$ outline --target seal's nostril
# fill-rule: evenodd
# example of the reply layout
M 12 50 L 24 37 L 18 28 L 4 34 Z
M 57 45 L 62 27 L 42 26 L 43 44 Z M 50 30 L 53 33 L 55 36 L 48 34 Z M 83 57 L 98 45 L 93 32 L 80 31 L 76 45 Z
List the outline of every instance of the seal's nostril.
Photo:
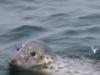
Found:
M 11 62 L 13 65 L 16 61 L 16 59 L 12 59 Z
M 15 66 L 16 62 L 16 59 L 11 59 L 11 60 L 9 64 L 11 67 Z

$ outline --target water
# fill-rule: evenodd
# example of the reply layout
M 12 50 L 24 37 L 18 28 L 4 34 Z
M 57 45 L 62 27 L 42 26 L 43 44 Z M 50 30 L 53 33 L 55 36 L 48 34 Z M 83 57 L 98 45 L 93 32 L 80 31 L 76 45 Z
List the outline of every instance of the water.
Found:
M 55 52 L 62 56 L 71 58 L 75 57 L 76 58 L 84 57 L 87 61 L 87 59 L 96 62 L 98 61 L 99 64 L 100 60 L 100 34 L 99 36 L 100 30 L 100 1 L 98 0 L 0 0 L 0 75 L 25 75 L 23 74 L 30 75 L 25 72 L 25 73 L 18 72 L 20 73 L 15 72 L 9 73 L 8 64 L 9 59 L 11 58 L 16 51 L 15 50 L 16 47 L 18 43 L 20 43 L 24 41 L 33 40 L 39 40 L 43 41 L 49 45 Z M 96 70 L 97 70 L 97 75 L 100 73 L 100 65 L 96 63 L 94 64 L 92 64 L 92 66 L 96 65 L 96 68 L 92 67 L 93 68 Z M 96 46 L 94 47 L 98 48 L 97 52 L 95 53 L 91 50 L 91 46 Z M 86 67 L 88 70 L 88 65 L 86 62 L 87 67 Z M 73 62 L 74 64 L 74 60 L 73 58 Z M 79 68 L 82 66 L 78 67 Z

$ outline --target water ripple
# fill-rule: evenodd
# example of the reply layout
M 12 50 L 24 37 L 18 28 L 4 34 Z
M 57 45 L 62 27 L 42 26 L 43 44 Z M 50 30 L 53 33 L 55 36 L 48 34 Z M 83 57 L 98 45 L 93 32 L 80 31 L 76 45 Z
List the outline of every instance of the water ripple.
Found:
M 78 18 L 80 19 L 100 19 L 100 14 L 90 14 L 92 15 L 82 16 Z
M 52 15 L 48 16 L 48 20 L 58 20 L 58 22 L 61 20 L 65 20 L 63 19 L 69 17 L 70 16 L 65 13 L 53 13 Z
M 85 32 L 92 33 L 100 33 L 100 26 L 94 26 L 92 27 L 87 28 L 86 27 Z
M 14 29 L 12 29 L 7 33 L 0 35 L 1 38 L 0 39 L 1 40 L 5 41 L 4 40 L 7 42 L 8 41 L 11 41 L 9 42 L 20 39 L 26 36 L 26 37 L 30 37 L 29 36 L 37 34 L 42 32 L 46 30 L 44 28 L 35 26 L 24 25 L 19 27 L 18 27 Z M 31 35 L 31 33 L 32 33 L 32 34 Z

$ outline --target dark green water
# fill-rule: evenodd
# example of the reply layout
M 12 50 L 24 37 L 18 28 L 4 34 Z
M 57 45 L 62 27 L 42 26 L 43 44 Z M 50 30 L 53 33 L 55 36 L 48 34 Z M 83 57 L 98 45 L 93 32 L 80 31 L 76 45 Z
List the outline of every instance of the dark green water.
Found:
M 98 0 L 0 0 L 0 75 L 29 75 L 29 72 L 28 74 L 23 72 L 11 72 L 10 74 L 8 67 L 8 62 L 13 55 L 16 51 L 15 51 L 17 44 L 25 41 L 32 40 L 39 40 L 43 41 L 49 45 L 55 52 L 63 56 L 70 57 L 84 57 L 90 59 L 94 61 L 100 60 L 100 1 Z M 98 48 L 98 51 L 94 54 L 90 47 L 93 45 L 97 48 Z M 97 70 L 100 71 L 100 64 L 93 64 L 97 66 L 98 66 Z

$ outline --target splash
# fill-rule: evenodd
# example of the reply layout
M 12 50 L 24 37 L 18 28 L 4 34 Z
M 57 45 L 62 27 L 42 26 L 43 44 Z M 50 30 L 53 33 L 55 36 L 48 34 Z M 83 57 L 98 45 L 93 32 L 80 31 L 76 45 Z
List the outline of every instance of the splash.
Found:
M 100 49 L 95 47 L 96 46 L 91 46 L 91 49 L 94 54 Z

